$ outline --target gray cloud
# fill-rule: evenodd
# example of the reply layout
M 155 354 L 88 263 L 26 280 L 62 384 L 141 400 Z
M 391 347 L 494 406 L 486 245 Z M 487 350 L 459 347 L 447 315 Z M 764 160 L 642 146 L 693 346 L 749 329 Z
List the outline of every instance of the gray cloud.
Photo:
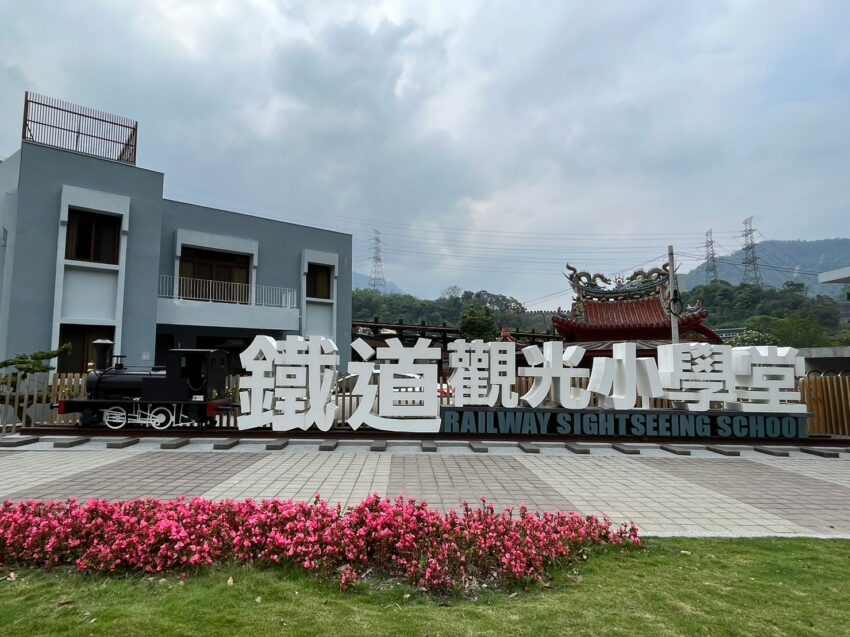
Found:
M 560 267 L 567 260 L 614 274 L 660 254 L 670 240 L 687 252 L 698 251 L 702 233 L 711 227 L 731 250 L 741 219 L 754 213 L 760 231 L 771 238 L 815 238 L 847 233 L 850 208 L 850 81 L 849 8 L 840 1 L 788 2 L 780 10 L 770 1 L 693 3 L 640 0 L 613 6 L 576 2 L 483 3 L 327 2 L 144 2 L 0 2 L 0 115 L 7 124 L 0 132 L 0 157 L 15 150 L 23 90 L 30 89 L 137 118 L 140 122 L 140 165 L 165 172 L 168 196 L 353 232 L 358 269 L 368 272 L 368 240 L 373 226 L 386 234 L 386 274 L 411 292 L 431 296 L 451 283 L 509 293 L 525 301 L 564 288 Z

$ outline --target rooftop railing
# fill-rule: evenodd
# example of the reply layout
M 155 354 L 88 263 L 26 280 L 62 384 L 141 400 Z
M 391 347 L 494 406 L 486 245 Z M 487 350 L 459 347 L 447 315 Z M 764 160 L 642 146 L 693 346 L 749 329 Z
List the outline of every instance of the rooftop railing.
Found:
M 22 140 L 87 154 L 132 165 L 136 163 L 138 125 L 136 121 L 26 91 L 23 115 Z

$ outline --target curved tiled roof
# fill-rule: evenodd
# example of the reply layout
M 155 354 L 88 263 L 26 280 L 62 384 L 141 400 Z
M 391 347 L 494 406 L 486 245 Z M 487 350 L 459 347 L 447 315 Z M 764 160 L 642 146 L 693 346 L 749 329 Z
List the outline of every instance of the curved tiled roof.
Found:
M 587 301 L 583 303 L 585 317 L 583 323 L 596 326 L 621 328 L 660 327 L 669 327 L 670 322 L 669 315 L 664 311 L 658 298 L 655 297 L 637 300 L 609 301 Z
M 571 314 L 554 316 L 553 323 L 558 332 L 568 341 L 578 341 L 608 339 L 635 339 L 670 338 L 670 317 L 661 304 L 660 299 L 656 297 L 635 300 L 601 301 L 588 300 L 574 303 Z M 682 313 L 678 318 L 681 333 L 690 331 L 703 335 L 709 342 L 716 343 L 722 342 L 719 336 L 702 323 L 708 315 L 705 309 Z

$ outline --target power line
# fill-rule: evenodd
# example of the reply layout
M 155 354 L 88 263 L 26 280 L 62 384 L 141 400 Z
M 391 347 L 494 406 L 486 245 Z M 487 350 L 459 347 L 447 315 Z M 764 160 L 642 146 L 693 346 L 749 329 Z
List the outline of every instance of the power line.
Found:
M 802 270 L 796 267 L 792 268 L 790 267 L 776 266 L 765 264 L 760 264 L 760 269 L 765 270 L 771 270 L 803 274 L 815 276 L 819 273 L 818 272 Z M 731 265 L 740 266 L 746 265 L 744 261 L 737 261 L 724 257 L 716 257 L 717 262 Z M 697 258 L 699 255 L 683 253 L 686 256 Z
M 545 302 L 562 294 L 569 293 L 571 289 L 564 289 L 553 293 L 527 301 L 523 301 L 520 303 L 524 306 L 528 306 L 535 305 Z
M 523 301 L 521 305 L 535 305 L 545 301 L 561 294 L 570 292 L 570 289 L 563 289 L 544 296 L 535 298 L 528 301 Z M 630 268 L 633 272 L 640 268 L 659 259 L 664 258 L 663 254 L 651 258 Z

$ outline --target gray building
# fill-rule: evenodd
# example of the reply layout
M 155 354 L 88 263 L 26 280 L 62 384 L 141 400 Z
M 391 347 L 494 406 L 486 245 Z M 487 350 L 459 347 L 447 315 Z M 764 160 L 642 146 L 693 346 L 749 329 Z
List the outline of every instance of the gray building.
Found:
M 135 166 L 137 125 L 132 121 L 30 94 L 25 100 L 22 147 L 0 164 L 0 358 L 72 344 L 72 353 L 59 361 L 60 371 L 82 371 L 93 359 L 92 340 L 109 337 L 128 365 L 151 365 L 170 348 L 223 348 L 235 355 L 258 333 L 281 337 L 287 334 L 332 336 L 339 347 L 344 369 L 350 354 L 352 236 L 163 198 L 163 174 Z

